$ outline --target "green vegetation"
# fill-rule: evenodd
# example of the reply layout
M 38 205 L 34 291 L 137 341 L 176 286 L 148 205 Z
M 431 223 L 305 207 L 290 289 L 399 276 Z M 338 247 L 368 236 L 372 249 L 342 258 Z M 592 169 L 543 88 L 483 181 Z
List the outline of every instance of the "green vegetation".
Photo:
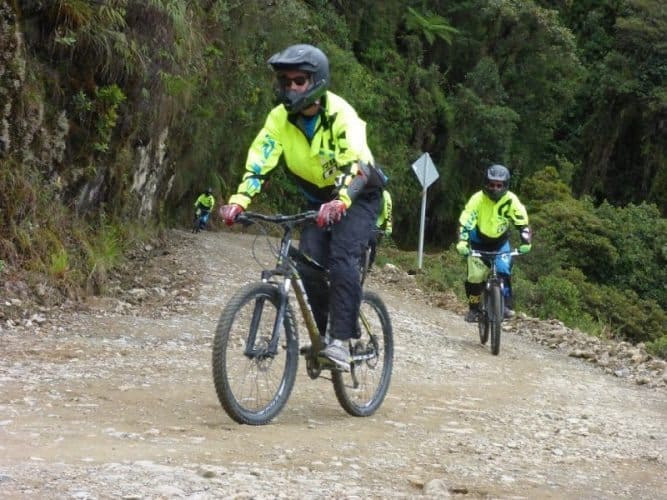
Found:
M 424 151 L 431 153 L 441 177 L 429 190 L 426 233 L 429 255 L 419 279 L 425 286 L 462 293 L 460 261 L 451 251 L 458 214 L 469 195 L 480 187 L 484 165 L 501 161 L 513 170 L 512 188 L 528 206 L 535 233 L 534 251 L 519 262 L 515 278 L 519 308 L 543 318 L 553 317 L 593 333 L 644 342 L 656 353 L 665 353 L 667 297 L 667 129 L 663 125 L 667 104 L 667 8 L 662 0 L 582 0 L 577 2 L 456 0 L 299 1 L 59 0 L 48 2 L 14 2 L 2 8 L 14 11 L 23 44 L 0 77 L 0 87 L 11 106 L 3 108 L 0 149 L 0 265 L 46 275 L 66 293 L 98 292 L 137 234 L 189 220 L 192 201 L 203 186 L 214 185 L 218 201 L 234 191 L 243 170 L 247 148 L 274 102 L 267 56 L 289 44 L 306 41 L 321 46 L 330 57 L 333 90 L 348 99 L 366 121 L 373 154 L 389 176 L 394 200 L 396 246 L 390 257 L 406 264 L 415 256 L 421 190 L 409 166 Z M 268 210 L 293 211 L 299 196 L 279 168 L 257 205 Z M 18 47 L 9 30 L 1 33 L 3 47 Z
M 517 308 L 542 319 L 557 318 L 570 327 L 608 338 L 624 339 L 635 343 L 645 342 L 649 350 L 657 355 L 664 355 L 667 327 L 667 290 L 664 286 L 667 275 L 667 222 L 654 206 L 644 204 L 616 209 L 606 202 L 597 207 L 588 200 L 577 200 L 571 196 L 566 184 L 559 179 L 555 168 L 547 167 L 526 181 L 524 199 L 530 208 L 535 237 L 534 252 L 517 259 L 513 279 Z M 452 247 L 439 254 L 425 255 L 423 269 L 418 278 L 422 286 L 436 290 L 452 289 L 463 299 L 464 264 Z M 390 260 L 408 268 L 415 268 L 416 259 L 413 253 L 389 252 Z

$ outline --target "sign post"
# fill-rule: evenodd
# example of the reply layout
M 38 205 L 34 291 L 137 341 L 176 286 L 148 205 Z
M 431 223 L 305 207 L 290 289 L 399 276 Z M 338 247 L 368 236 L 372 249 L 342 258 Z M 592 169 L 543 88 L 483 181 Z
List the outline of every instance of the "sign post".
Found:
M 427 188 L 438 179 L 439 175 L 431 158 L 429 153 L 423 153 L 411 166 L 423 188 L 422 192 L 421 215 L 420 222 L 419 247 L 418 260 L 418 269 L 422 269 L 423 255 L 423 248 L 426 204 Z

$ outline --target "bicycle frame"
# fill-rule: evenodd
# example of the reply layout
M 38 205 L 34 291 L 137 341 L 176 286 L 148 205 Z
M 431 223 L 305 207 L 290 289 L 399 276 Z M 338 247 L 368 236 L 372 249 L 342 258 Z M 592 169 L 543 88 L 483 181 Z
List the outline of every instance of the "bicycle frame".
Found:
M 521 254 L 516 250 L 505 251 L 503 252 L 472 250 L 471 252 L 471 256 L 481 258 L 489 267 L 489 274 L 485 280 L 485 289 L 489 289 L 491 284 L 500 283 L 501 289 L 505 286 L 498 275 L 497 268 L 496 257 L 506 255 L 513 257 Z
M 275 267 L 269 270 L 263 270 L 261 274 L 261 280 L 266 283 L 271 282 L 274 277 L 279 276 L 282 280 L 278 285 L 280 292 L 280 302 L 267 352 L 259 353 L 251 347 L 255 345 L 255 337 L 263 308 L 263 303 L 259 301 L 255 304 L 248 342 L 245 354 L 249 357 L 255 357 L 259 355 L 267 355 L 272 356 L 277 353 L 280 331 L 288 302 L 289 292 L 293 289 L 296 298 L 312 345 L 316 353 L 323 347 L 312 309 L 308 301 L 306 291 L 295 261 L 299 259 L 318 270 L 322 272 L 326 271 L 324 267 L 309 256 L 292 245 L 294 226 L 309 220 L 314 220 L 317 214 L 314 210 L 291 216 L 266 216 L 254 213 L 247 213 L 239 216 L 238 221 L 242 223 L 252 223 L 253 219 L 263 220 L 280 224 L 284 231 L 280 244 Z

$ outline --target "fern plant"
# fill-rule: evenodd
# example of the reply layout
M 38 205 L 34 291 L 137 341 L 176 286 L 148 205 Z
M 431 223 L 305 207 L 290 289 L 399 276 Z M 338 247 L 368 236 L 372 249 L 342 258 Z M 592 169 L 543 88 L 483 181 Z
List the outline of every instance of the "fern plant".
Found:
M 408 7 L 406 17 L 406 29 L 410 31 L 421 33 L 429 44 L 432 45 L 437 37 L 448 44 L 452 44 L 453 36 L 460 32 L 451 26 L 447 20 L 441 16 L 429 13 L 421 14 L 412 8 Z

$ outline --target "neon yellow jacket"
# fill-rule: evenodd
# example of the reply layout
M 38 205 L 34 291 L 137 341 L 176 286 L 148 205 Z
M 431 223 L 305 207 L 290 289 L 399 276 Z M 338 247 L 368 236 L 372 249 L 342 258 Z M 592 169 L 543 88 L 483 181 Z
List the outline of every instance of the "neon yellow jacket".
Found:
M 494 201 L 485 195 L 483 191 L 477 191 L 467 202 L 459 218 L 460 228 L 460 240 L 470 240 L 470 233 L 475 229 L 480 242 L 489 244 L 496 243 L 501 244 L 509 237 L 508 232 L 511 226 L 521 229 L 529 224 L 527 212 L 524 206 L 516 195 L 510 191 L 506 192 L 498 201 Z
M 196 207 L 200 206 L 209 210 L 210 211 L 214 205 L 215 201 L 213 195 L 207 195 L 206 193 L 202 193 L 195 202 L 194 206 Z
M 264 125 L 249 148 L 244 175 L 236 193 L 230 197 L 229 203 L 237 203 L 246 209 L 254 196 L 259 193 L 267 175 L 274 169 L 283 154 L 287 169 L 306 197 L 312 202 L 327 202 L 337 197 L 349 208 L 354 197 L 348 188 L 356 175 L 360 173 L 359 160 L 372 164 L 374 159 L 366 141 L 366 124 L 348 102 L 328 91 L 322 99 L 323 108 L 318 116 L 313 137 L 310 141 L 305 135 L 302 115 L 289 115 L 282 104 L 272 109 L 268 115 Z
M 377 220 L 376 225 L 378 229 L 383 230 L 386 236 L 390 236 L 393 230 L 392 223 L 392 216 L 393 208 L 392 199 L 390 193 L 385 189 L 383 192 L 383 198 L 380 213 Z

